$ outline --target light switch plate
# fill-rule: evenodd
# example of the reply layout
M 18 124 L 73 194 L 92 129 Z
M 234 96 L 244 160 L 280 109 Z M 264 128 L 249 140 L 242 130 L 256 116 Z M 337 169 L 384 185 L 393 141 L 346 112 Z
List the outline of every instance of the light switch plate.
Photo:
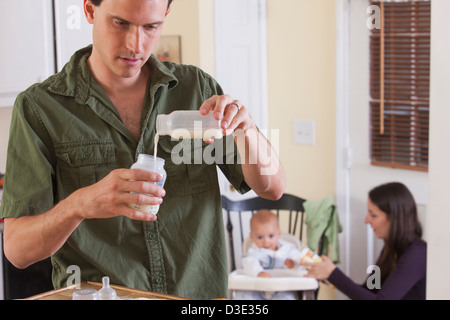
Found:
M 294 122 L 294 138 L 295 144 L 304 145 L 315 145 L 315 122 L 313 121 L 301 121 L 297 120 L 295 121 Z

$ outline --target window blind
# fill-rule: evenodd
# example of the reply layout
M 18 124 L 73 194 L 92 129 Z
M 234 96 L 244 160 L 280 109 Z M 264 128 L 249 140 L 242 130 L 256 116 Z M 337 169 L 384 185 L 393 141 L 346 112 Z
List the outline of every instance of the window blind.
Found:
M 371 1 L 371 5 L 379 6 L 381 23 L 379 29 L 372 29 L 370 35 L 370 110 L 371 132 L 371 165 L 376 165 L 425 171 L 428 170 L 429 103 L 430 45 L 430 32 L 431 14 L 430 1 L 404 1 L 386 1 Z

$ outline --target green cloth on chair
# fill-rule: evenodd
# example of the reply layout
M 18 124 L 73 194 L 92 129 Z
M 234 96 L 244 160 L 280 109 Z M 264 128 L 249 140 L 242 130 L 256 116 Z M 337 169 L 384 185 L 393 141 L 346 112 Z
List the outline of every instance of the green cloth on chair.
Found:
M 322 250 L 322 255 L 328 255 L 329 247 L 331 243 L 331 254 L 330 259 L 336 264 L 340 263 L 339 256 L 339 248 L 338 233 L 342 232 L 342 227 L 340 223 L 335 202 L 333 197 L 330 195 L 320 200 L 306 200 L 304 203 L 304 207 L 306 215 L 306 219 L 305 222 L 307 226 L 307 240 L 308 246 L 311 250 L 315 251 L 318 247 L 321 236 L 324 234 Z

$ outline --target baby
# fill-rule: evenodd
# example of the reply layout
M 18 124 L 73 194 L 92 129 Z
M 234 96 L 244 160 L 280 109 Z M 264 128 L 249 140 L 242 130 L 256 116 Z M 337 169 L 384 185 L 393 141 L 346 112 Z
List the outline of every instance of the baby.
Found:
M 292 268 L 298 264 L 302 257 L 302 253 L 294 244 L 280 239 L 281 233 L 278 222 L 277 216 L 269 210 L 260 210 L 253 215 L 250 222 L 250 237 L 252 244 L 247 253 L 242 259 L 242 272 L 248 275 L 260 277 L 272 277 L 271 273 L 265 271 L 271 269 Z M 240 299 L 263 300 L 267 299 L 267 294 L 263 292 L 251 291 L 238 291 L 235 298 Z M 297 293 L 289 291 L 280 291 L 272 294 L 271 299 L 288 300 L 292 300 L 297 299 Z

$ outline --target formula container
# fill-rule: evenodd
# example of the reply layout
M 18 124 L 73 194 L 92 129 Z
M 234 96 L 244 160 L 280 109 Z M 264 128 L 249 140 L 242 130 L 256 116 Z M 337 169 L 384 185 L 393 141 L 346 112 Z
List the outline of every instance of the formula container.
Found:
M 177 140 L 181 138 L 184 139 L 201 139 L 205 140 L 215 139 L 219 139 L 223 137 L 221 126 L 220 128 L 221 121 L 215 119 L 212 112 L 202 116 L 198 110 L 177 110 L 167 115 L 163 114 L 157 116 L 156 123 L 156 129 L 157 135 L 168 135 Z
M 142 169 L 158 173 L 162 176 L 162 180 L 159 182 L 155 182 L 153 183 L 163 188 L 166 178 L 166 172 L 164 169 L 164 159 L 145 154 L 139 154 L 137 162 L 132 165 L 130 169 Z M 159 209 L 159 205 L 148 205 L 130 204 L 130 207 L 139 211 L 153 214 L 157 214 Z

